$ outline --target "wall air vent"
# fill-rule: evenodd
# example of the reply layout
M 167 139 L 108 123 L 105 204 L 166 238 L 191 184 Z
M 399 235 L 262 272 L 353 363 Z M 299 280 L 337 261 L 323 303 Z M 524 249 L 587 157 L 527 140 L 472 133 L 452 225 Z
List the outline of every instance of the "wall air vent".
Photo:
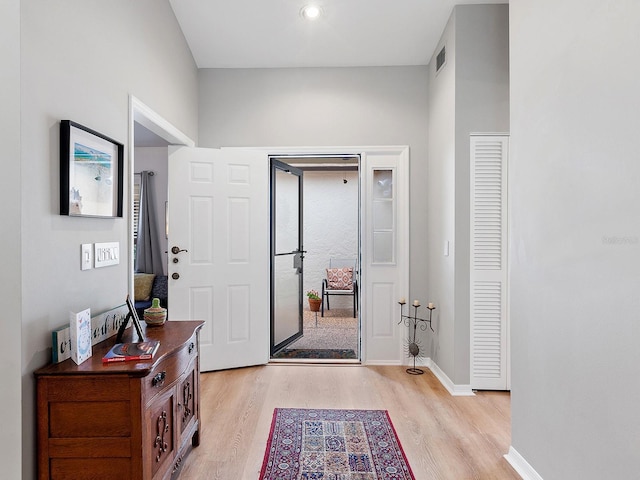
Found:
M 436 60 L 436 73 L 440 71 L 442 69 L 446 62 L 446 55 L 445 46 L 443 46 L 441 50 L 437 55 Z

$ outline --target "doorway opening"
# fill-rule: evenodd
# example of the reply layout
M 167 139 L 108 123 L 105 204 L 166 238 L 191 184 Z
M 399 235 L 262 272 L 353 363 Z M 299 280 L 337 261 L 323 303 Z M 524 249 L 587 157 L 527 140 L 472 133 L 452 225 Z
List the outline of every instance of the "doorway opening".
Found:
M 271 156 L 271 164 L 280 164 L 282 173 L 278 173 L 272 186 L 272 243 L 271 362 L 358 363 L 361 358 L 360 281 L 361 270 L 360 193 L 360 154 L 343 155 L 297 155 Z M 301 171 L 299 193 L 292 190 L 291 172 Z M 310 300 L 314 296 L 320 297 L 320 304 L 315 312 Z M 292 238 L 293 232 L 299 234 L 296 245 Z M 281 286 L 287 277 L 288 287 Z M 291 223 L 294 216 L 299 225 Z M 281 193 L 288 189 L 290 194 Z
M 130 96 L 130 122 L 129 126 L 130 138 L 129 164 L 130 200 L 130 245 L 129 252 L 130 294 L 134 300 L 138 314 L 142 319 L 144 309 L 151 305 L 151 297 L 159 297 L 164 308 L 168 306 L 167 280 L 168 222 L 167 214 L 168 194 L 168 149 L 170 145 L 194 146 L 194 142 L 175 127 L 135 97 Z M 138 256 L 140 255 L 139 242 L 141 237 L 145 237 L 141 242 L 153 244 L 153 252 L 149 253 L 147 246 L 147 256 L 158 261 L 147 261 L 140 264 Z M 143 176 L 147 176 L 145 183 L 148 192 L 142 192 Z M 146 213 L 141 215 L 141 206 Z M 145 234 L 141 235 L 143 229 Z

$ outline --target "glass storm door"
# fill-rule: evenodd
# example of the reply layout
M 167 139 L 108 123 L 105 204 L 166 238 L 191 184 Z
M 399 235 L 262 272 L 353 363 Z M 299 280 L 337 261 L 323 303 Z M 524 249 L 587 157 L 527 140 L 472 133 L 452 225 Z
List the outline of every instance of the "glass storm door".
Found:
M 303 275 L 302 222 L 302 170 L 296 168 L 272 158 L 271 163 L 271 356 L 299 338 L 303 335 L 303 305 L 302 301 Z

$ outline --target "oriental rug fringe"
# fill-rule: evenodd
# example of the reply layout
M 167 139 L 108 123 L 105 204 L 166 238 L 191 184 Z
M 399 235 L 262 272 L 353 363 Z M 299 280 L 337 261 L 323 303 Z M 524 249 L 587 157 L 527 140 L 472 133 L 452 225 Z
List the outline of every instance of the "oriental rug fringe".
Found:
M 274 411 L 271 429 L 259 480 L 415 480 L 386 409 L 384 410 L 278 409 Z

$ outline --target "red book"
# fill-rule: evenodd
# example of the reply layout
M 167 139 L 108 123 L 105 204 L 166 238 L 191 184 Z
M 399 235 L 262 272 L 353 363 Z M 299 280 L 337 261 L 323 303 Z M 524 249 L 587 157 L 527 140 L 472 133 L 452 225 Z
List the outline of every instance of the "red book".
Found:
M 147 360 L 153 358 L 160 345 L 159 341 L 155 340 L 149 340 L 144 342 L 132 343 L 117 343 L 103 356 L 102 361 L 104 363 L 121 362 L 126 361 Z

